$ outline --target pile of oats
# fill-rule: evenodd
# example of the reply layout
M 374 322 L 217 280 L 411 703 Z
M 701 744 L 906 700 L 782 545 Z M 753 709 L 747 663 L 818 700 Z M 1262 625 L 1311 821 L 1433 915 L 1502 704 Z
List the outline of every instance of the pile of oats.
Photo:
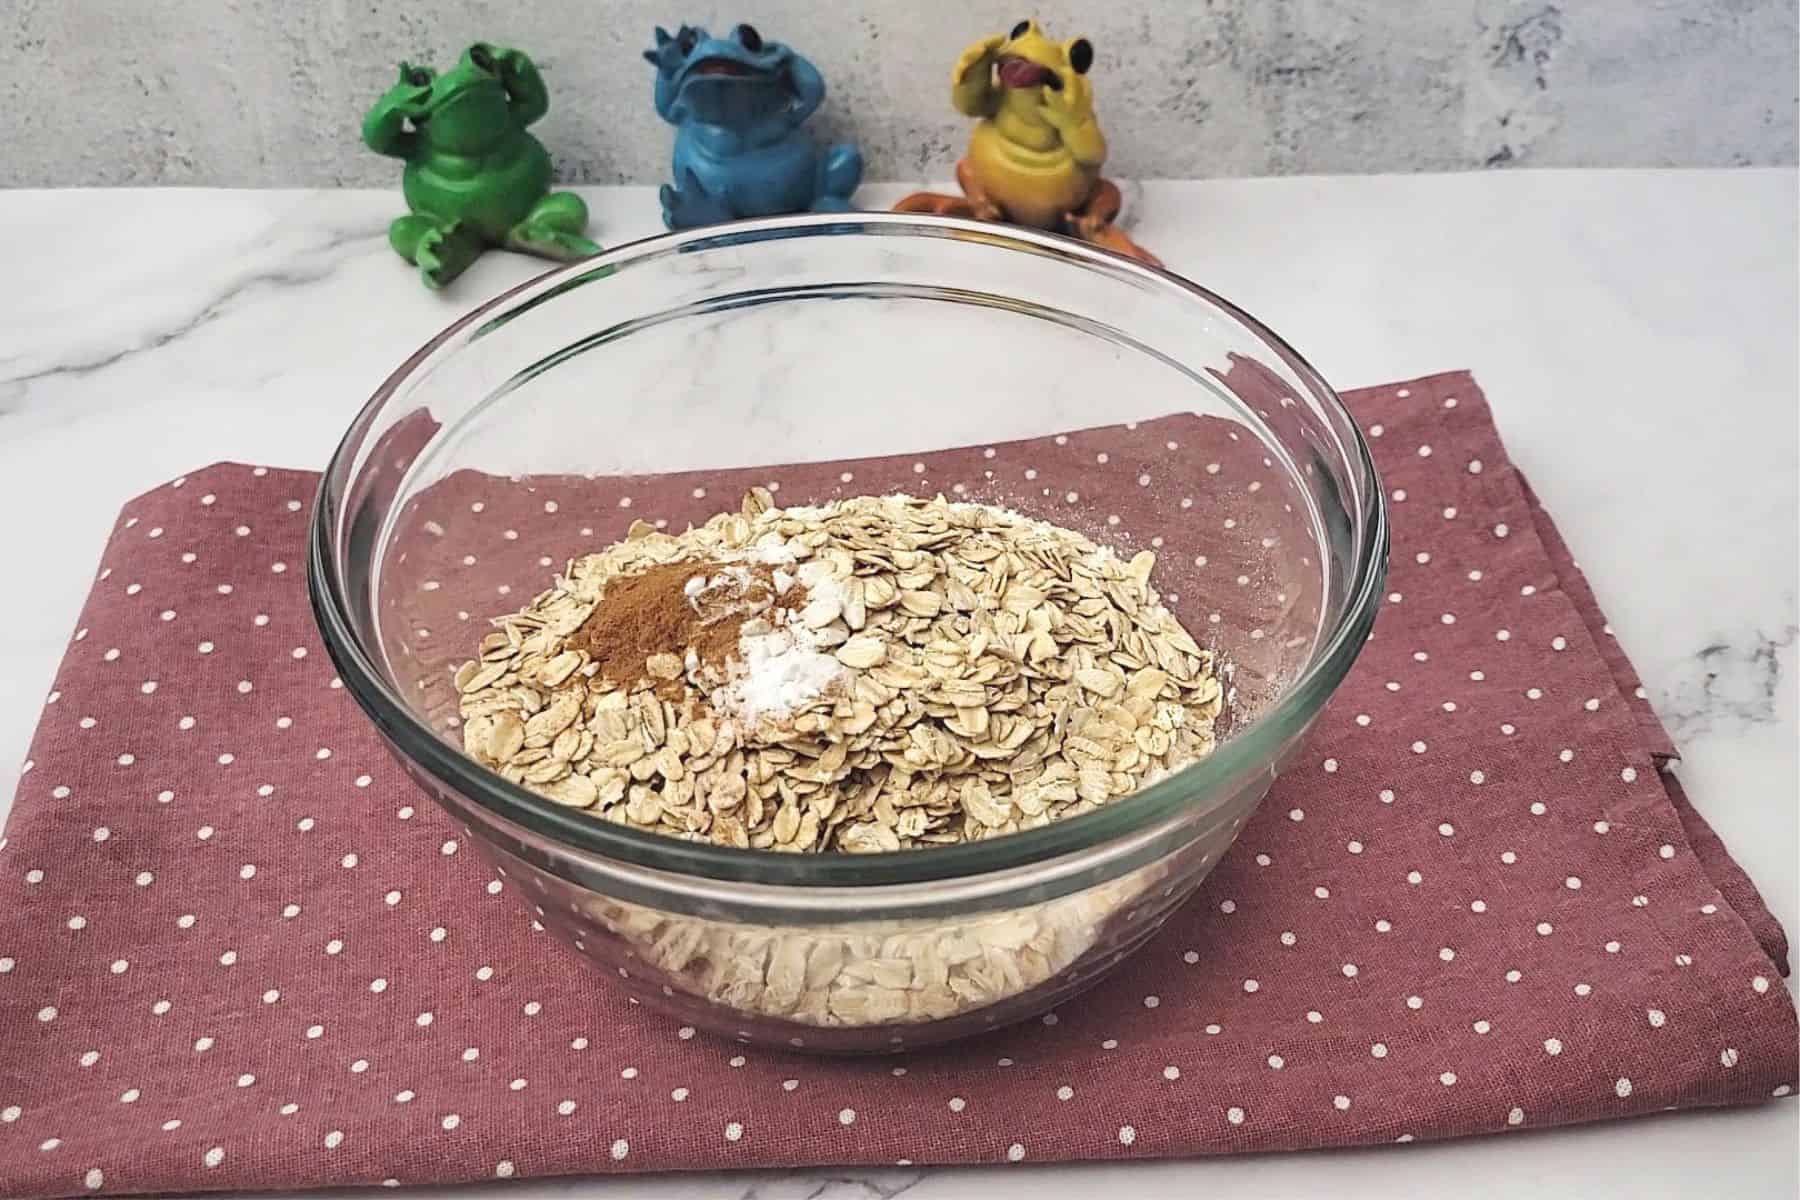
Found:
M 777 509 L 759 488 L 741 506 L 676 536 L 637 522 L 624 541 L 580 559 L 523 610 L 498 618 L 475 659 L 457 670 L 465 751 L 514 781 L 596 818 L 685 839 L 782 851 L 888 852 L 981 840 L 1086 813 L 1210 752 L 1223 697 L 1212 658 L 1161 604 L 1150 581 L 1155 556 L 1147 550 L 1125 562 L 1077 533 L 985 505 L 898 496 L 853 498 L 818 507 Z M 672 642 L 622 671 L 588 654 L 614 581 L 689 562 L 696 571 L 669 603 L 693 607 L 695 642 L 709 617 L 737 623 L 737 651 L 721 663 Z
M 953 1018 L 1021 999 L 1040 988 L 1059 985 L 1076 962 L 1127 945 L 1138 928 L 1129 918 L 1114 930 L 1108 922 L 1145 898 L 1169 872 L 1160 859 L 1106 883 L 1026 907 L 965 914 L 953 927 L 931 919 L 861 921 L 839 925 L 761 927 L 671 914 L 608 898 L 588 896 L 578 902 L 585 914 L 630 944 L 636 957 L 691 994 L 742 1013 L 806 1026 L 845 1029 L 912 1025 Z

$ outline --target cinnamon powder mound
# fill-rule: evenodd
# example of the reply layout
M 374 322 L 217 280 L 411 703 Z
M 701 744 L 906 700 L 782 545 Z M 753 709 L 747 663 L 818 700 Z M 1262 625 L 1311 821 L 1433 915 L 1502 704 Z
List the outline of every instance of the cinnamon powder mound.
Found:
M 700 664 L 724 675 L 729 661 L 737 656 L 743 623 L 779 608 L 791 610 L 804 602 L 806 590 L 792 583 L 785 593 L 779 590 L 773 567 L 763 564 L 687 560 L 655 565 L 643 573 L 609 579 L 600 602 L 572 639 L 572 645 L 588 652 L 605 679 L 626 688 L 646 678 L 656 679 L 660 690 L 680 694 L 682 672 L 652 671 L 645 664 L 656 655 L 672 656 L 685 667 L 691 650 Z

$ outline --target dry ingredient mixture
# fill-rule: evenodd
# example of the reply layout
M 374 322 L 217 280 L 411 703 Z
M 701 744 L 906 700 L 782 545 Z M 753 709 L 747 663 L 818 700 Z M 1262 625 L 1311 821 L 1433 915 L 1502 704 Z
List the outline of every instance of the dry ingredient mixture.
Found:
M 860 852 L 922 848 L 990 837 L 1090 811 L 1210 752 L 1222 698 L 1212 659 L 1157 600 L 1149 551 L 1124 561 L 1076 533 L 988 506 L 904 497 L 861 497 L 814 508 L 773 509 L 768 492 L 753 489 L 740 509 L 676 536 L 636 522 L 625 541 L 579 560 L 522 611 L 504 616 L 457 675 L 467 752 L 543 795 L 607 820 L 683 838 L 778 850 Z M 584 892 L 570 901 L 673 986 L 744 1014 L 805 1027 L 889 1027 L 1032 1006 L 1031 992 L 1058 986 L 1130 932 L 1172 866 L 1166 859 L 1079 891 L 1022 907 L 970 913 L 953 928 L 934 918 L 769 926 L 681 915 Z
M 1150 583 L 1152 552 L 1124 561 L 1077 533 L 985 505 L 906 497 L 858 497 L 819 507 L 778 509 L 756 488 L 741 507 L 676 536 L 636 522 L 625 541 L 571 563 L 564 575 L 520 612 L 505 615 L 457 675 L 466 752 L 554 801 L 639 829 L 724 845 L 791 851 L 888 852 L 982 839 L 1085 813 L 1211 751 L 1222 697 L 1212 658 L 1162 605 Z

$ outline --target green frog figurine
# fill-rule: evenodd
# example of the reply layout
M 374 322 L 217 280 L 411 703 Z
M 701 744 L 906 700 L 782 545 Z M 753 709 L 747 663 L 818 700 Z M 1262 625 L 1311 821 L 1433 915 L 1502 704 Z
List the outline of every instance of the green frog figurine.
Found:
M 396 252 L 417 266 L 427 287 L 442 288 L 460 275 L 490 245 L 561 261 L 572 261 L 598 254 L 600 247 L 582 235 L 589 217 L 584 202 L 572 192 L 550 192 L 551 161 L 543 145 L 525 130 L 548 111 L 548 93 L 536 67 L 523 51 L 477 42 L 446 72 L 401 62 L 398 80 L 364 116 L 362 138 L 375 152 L 404 160 L 403 191 L 410 213 L 391 222 L 388 237 Z

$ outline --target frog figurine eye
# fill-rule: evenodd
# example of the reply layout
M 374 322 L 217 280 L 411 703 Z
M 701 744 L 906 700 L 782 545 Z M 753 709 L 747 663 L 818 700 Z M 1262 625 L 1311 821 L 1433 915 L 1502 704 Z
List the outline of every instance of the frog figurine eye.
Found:
M 478 44 L 469 49 L 468 56 L 471 63 L 480 70 L 490 74 L 497 73 L 497 66 L 491 54 L 485 46 Z
M 679 32 L 676 41 L 678 50 L 684 57 L 692 53 L 699 40 L 699 35 L 693 28 L 684 26 Z
M 1069 48 L 1068 54 L 1069 64 L 1076 74 L 1085 75 L 1092 66 L 1094 58 L 1094 48 L 1087 38 L 1077 38 Z
M 1020 21 L 1012 27 L 1008 36 L 1009 40 L 1015 40 L 1025 35 L 1031 29 L 1031 21 L 1028 19 Z
M 763 48 L 763 40 L 757 30 L 749 24 L 741 24 L 735 30 L 736 38 L 744 49 L 752 53 L 759 53 Z
M 425 67 L 406 67 L 402 72 L 405 82 L 411 86 L 420 88 L 429 86 L 432 81 L 432 73 Z

